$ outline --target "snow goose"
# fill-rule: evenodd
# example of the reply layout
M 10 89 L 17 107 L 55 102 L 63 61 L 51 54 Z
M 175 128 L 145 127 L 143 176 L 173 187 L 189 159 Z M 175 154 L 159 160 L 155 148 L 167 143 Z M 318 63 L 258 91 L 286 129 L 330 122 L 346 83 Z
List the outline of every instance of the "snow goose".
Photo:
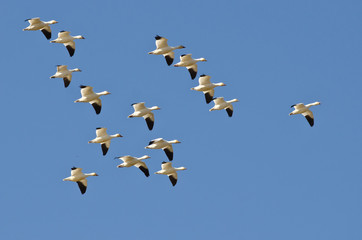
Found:
M 229 117 L 232 117 L 233 113 L 233 107 L 231 103 L 235 102 L 239 102 L 239 100 L 237 99 L 233 99 L 229 101 L 225 101 L 223 97 L 218 97 L 213 99 L 215 105 L 208 111 L 220 110 L 225 109 Z
M 69 31 L 63 31 L 65 30 L 58 32 L 58 38 L 49 42 L 54 43 L 63 43 L 64 45 L 67 49 L 71 57 L 74 55 L 75 50 L 75 46 L 74 39 L 85 39 L 83 36 L 79 35 L 75 36 L 71 36 Z
M 182 143 L 177 140 L 167 141 L 162 138 L 158 138 L 150 141 L 148 146 L 144 147 L 147 149 L 160 149 L 164 150 L 165 153 L 170 161 L 174 160 L 173 159 L 173 149 L 171 144 Z
M 305 105 L 302 103 L 295 104 L 290 107 L 292 108 L 293 106 L 295 110 L 290 113 L 289 115 L 302 114 L 307 120 L 311 127 L 313 127 L 314 123 L 314 117 L 312 111 L 311 111 L 308 109 L 312 106 L 320 105 L 322 103 L 318 102 L 313 102 L 315 103 L 312 103 Z
M 67 70 L 67 65 L 57 65 L 57 72 L 52 76 L 49 78 L 63 78 L 65 88 L 67 88 L 69 85 L 72 79 L 72 73 L 75 72 L 80 72 L 82 71 L 78 68 L 72 69 Z
M 101 112 L 102 103 L 99 97 L 103 95 L 108 95 L 111 93 L 107 91 L 96 93 L 93 92 L 93 87 L 81 85 L 80 87 L 81 89 L 81 93 L 82 97 L 74 101 L 75 103 L 80 102 L 89 102 L 93 107 L 97 115 L 98 114 Z
M 176 67 L 186 67 L 188 70 L 190 74 L 192 79 L 193 79 L 196 77 L 197 73 L 197 64 L 195 63 L 203 61 L 208 61 L 204 58 L 193 59 L 191 56 L 191 54 L 184 54 L 180 56 L 180 62 L 174 65 Z
M 149 171 L 147 166 L 142 160 L 150 158 L 148 155 L 145 155 L 139 158 L 136 158 L 128 155 L 128 156 L 119 157 L 115 157 L 115 159 L 120 159 L 124 162 L 116 167 L 118 168 L 129 167 L 134 166 L 138 168 L 144 173 L 146 177 L 149 177 Z
M 50 37 L 51 39 L 51 29 L 49 25 L 53 24 L 58 23 L 58 22 L 54 20 L 48 21 L 41 21 L 39 17 L 35 17 L 37 18 L 26 19 L 25 21 L 28 21 L 30 25 L 22 30 L 25 31 L 32 31 L 41 30 L 41 31 L 49 41 Z
M 104 157 L 107 153 L 110 146 L 111 140 L 111 139 L 119 137 L 123 137 L 123 136 L 119 134 L 109 135 L 106 132 L 107 128 L 96 128 L 96 136 L 98 136 L 94 139 L 89 141 L 88 143 L 100 143 L 101 145 L 103 155 Z
M 154 106 L 150 108 L 145 107 L 144 102 L 140 102 L 142 103 L 136 103 L 132 104 L 133 107 L 135 112 L 128 116 L 128 118 L 139 117 L 143 117 L 145 120 L 150 131 L 151 130 L 153 129 L 154 121 L 154 114 L 150 111 L 154 110 L 158 110 L 161 109 L 157 106 Z
M 86 178 L 90 176 L 98 176 L 98 174 L 94 173 L 82 173 L 82 168 L 71 167 L 71 176 L 63 179 L 63 181 L 70 181 L 77 182 L 77 183 L 82 194 L 83 194 L 86 192 L 87 186 L 87 180 Z
M 207 104 L 211 102 L 213 100 L 214 94 L 214 88 L 218 86 L 226 86 L 225 84 L 221 82 L 219 83 L 211 83 L 210 80 L 211 77 L 207 75 L 203 74 L 204 75 L 200 75 L 199 80 L 199 85 L 193 88 L 190 89 L 192 90 L 201 91 L 204 93 L 206 101 Z
M 172 167 L 172 163 L 170 162 L 162 162 L 161 168 L 163 168 L 159 171 L 155 172 L 155 174 L 161 174 L 169 176 L 169 178 L 173 186 L 175 186 L 177 182 L 178 177 L 177 175 L 177 171 L 186 170 L 186 168 L 184 167 L 180 167 L 176 168 Z
M 168 65 L 171 65 L 173 62 L 174 58 L 174 54 L 173 50 L 185 48 L 185 47 L 181 45 L 174 47 L 172 47 L 168 46 L 167 41 L 167 39 L 158 35 L 155 36 L 156 42 L 156 50 L 149 52 L 148 54 L 160 55 L 162 54 L 165 58 Z

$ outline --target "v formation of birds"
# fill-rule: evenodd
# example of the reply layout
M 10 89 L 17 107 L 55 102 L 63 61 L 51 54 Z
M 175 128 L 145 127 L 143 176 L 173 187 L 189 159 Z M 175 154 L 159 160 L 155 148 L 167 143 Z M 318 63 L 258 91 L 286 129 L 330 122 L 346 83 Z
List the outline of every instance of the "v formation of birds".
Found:
M 215 88 L 219 86 L 227 86 L 223 83 L 211 83 L 210 76 L 203 74 L 199 78 L 199 85 L 190 89 L 193 90 L 203 92 L 207 105 L 213 100 L 214 106 L 208 111 L 221 110 L 225 109 L 230 118 L 233 114 L 233 107 L 232 103 L 240 101 L 236 99 L 225 101 L 223 97 L 214 97 Z M 168 141 L 162 138 L 158 138 L 150 141 L 146 149 L 162 149 L 165 153 L 169 161 L 162 161 L 160 170 L 154 173 L 157 174 L 167 175 L 173 186 L 175 186 L 178 178 L 177 171 L 186 170 L 185 166 L 176 168 L 172 166 L 173 154 L 173 149 L 172 144 L 181 143 L 177 140 Z M 97 114 L 101 114 L 102 103 L 100 97 L 111 93 L 107 91 L 95 93 L 93 87 L 81 85 L 81 97 L 73 102 L 81 102 L 90 103 Z M 172 65 L 175 57 L 174 50 L 186 48 L 181 45 L 174 47 L 169 46 L 166 38 L 156 35 L 156 49 L 148 53 L 154 55 L 164 55 L 167 65 Z M 155 119 L 153 111 L 161 109 L 158 106 L 146 107 L 144 102 L 133 103 L 134 112 L 128 116 L 128 118 L 139 117 L 143 117 L 149 130 L 153 129 Z M 124 161 L 116 167 L 121 168 L 134 166 L 140 169 L 146 177 L 149 177 L 149 170 L 146 164 L 143 160 L 150 158 L 147 154 L 141 157 L 123 156 L 114 158 Z M 45 36 L 48 41 L 52 37 L 50 25 L 54 24 L 59 22 L 54 20 L 48 21 L 41 21 L 38 17 L 25 20 L 29 22 L 29 26 L 23 29 L 23 31 L 33 31 L 40 30 Z M 101 127 L 96 129 L 96 137 L 87 143 L 100 143 L 103 156 L 107 154 L 112 138 L 124 137 L 118 133 L 110 135 L 106 132 L 107 128 Z M 72 181 L 77 183 L 82 194 L 86 193 L 87 185 L 87 177 L 92 176 L 98 176 L 98 173 L 83 173 L 81 168 L 71 167 L 71 176 L 63 179 L 63 181 Z M 173 65 L 176 67 L 186 67 L 190 74 L 191 79 L 195 79 L 197 75 L 198 69 L 197 63 L 208 61 L 204 58 L 193 59 L 191 54 L 184 54 L 180 56 L 180 62 Z M 75 39 L 85 39 L 82 35 L 71 36 L 69 31 L 62 31 L 58 32 L 58 38 L 49 42 L 54 43 L 62 43 L 68 51 L 70 58 L 75 54 Z M 291 106 L 295 109 L 288 115 L 302 114 L 307 120 L 311 127 L 314 125 L 314 117 L 312 112 L 309 108 L 316 105 L 320 105 L 320 101 L 308 104 L 299 103 Z M 79 68 L 72 69 L 68 69 L 67 65 L 57 65 L 57 72 L 49 78 L 63 78 L 65 89 L 69 86 L 71 82 L 73 72 L 81 72 Z

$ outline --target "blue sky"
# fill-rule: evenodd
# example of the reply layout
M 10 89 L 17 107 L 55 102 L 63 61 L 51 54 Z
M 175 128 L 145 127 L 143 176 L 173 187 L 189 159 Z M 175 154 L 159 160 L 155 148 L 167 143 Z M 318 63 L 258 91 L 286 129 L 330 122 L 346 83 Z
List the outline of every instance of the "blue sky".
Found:
M 362 30 L 362 1 L 309 0 L 305 1 L 161 1 L 71 1 L 54 2 L 36 1 L 6 1 L 0 9 L 0 25 L 3 32 L 1 61 L 2 73 L 0 84 L 3 113 L 2 118 L 1 159 L 0 236 L 5 239 L 77 239 L 174 239 L 323 240 L 361 240 L 362 208 L 362 134 L 362 80 Z M 148 55 L 155 47 L 155 34 L 167 37 L 170 45 L 185 45 L 186 49 L 176 50 L 175 64 L 181 54 L 192 53 L 195 58 L 204 57 L 209 61 L 200 63 L 197 79 L 191 80 L 186 69 L 167 66 L 163 57 Z M 71 34 L 84 36 L 85 40 L 76 40 L 76 53 L 71 59 L 62 44 L 50 44 L 40 32 L 22 32 L 28 23 L 23 20 L 32 17 L 59 21 L 52 28 L 54 40 L 59 30 L 69 30 Z M 234 117 L 228 118 L 225 111 L 208 112 L 214 103 L 206 104 L 203 95 L 189 89 L 197 85 L 199 74 L 210 74 L 212 82 L 224 82 L 228 86 L 215 89 L 215 96 L 223 96 L 227 99 L 237 98 L 241 101 L 234 104 Z M 167 156 L 160 150 L 143 149 L 150 140 L 159 137 L 183 142 L 174 146 L 174 167 L 185 166 L 188 170 L 180 172 L 178 184 L 173 188 L 166 176 L 154 175 Z M 80 96 L 80 84 L 93 86 L 95 91 L 108 91 L 112 94 L 102 97 L 103 109 L 97 116 L 89 104 L 74 103 Z M 148 106 L 159 106 L 153 131 L 149 131 L 143 119 L 127 119 L 133 111 L 131 103 L 143 101 Z M 121 161 L 112 158 L 125 155 L 141 156 L 146 154 L 152 157 L 146 160 L 152 176 L 146 178 L 137 168 L 117 169 Z M 76 183 L 62 182 L 73 166 L 81 167 L 86 172 L 97 172 L 100 177 L 89 177 L 87 194 L 81 195 Z M 102 157 L 100 145 L 86 143 L 94 138 L 96 127 L 107 127 L 110 134 L 119 133 L 125 137 L 113 140 L 107 156 Z M 301 115 L 289 116 L 290 105 L 301 102 L 308 103 L 320 100 L 322 105 L 313 107 L 315 125 L 312 129 Z M 57 63 L 83 70 L 74 74 L 70 86 L 65 90 L 61 79 L 49 79 L 56 71 Z

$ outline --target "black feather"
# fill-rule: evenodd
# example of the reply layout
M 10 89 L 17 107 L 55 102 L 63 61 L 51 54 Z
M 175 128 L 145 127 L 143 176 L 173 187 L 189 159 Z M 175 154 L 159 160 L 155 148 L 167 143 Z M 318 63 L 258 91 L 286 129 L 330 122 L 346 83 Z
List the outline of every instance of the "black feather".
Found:
M 196 79 L 195 78 L 197 74 L 197 71 L 194 71 L 194 69 L 190 68 L 188 70 L 192 79 Z
M 86 191 L 87 187 L 85 185 L 84 186 L 82 182 L 78 181 L 77 183 L 82 194 L 84 194 Z
M 139 169 L 144 173 L 146 177 L 147 177 L 151 176 L 149 174 L 149 170 L 146 168 L 142 166 L 140 166 Z
M 101 146 L 103 154 L 104 157 L 107 153 L 108 151 L 108 149 L 105 143 L 102 143 Z
M 177 178 L 176 180 L 172 175 L 169 175 L 169 178 L 173 186 L 175 186 L 177 182 Z
M 66 89 L 69 85 L 71 81 L 67 78 L 63 78 L 64 84 L 64 86 Z
M 68 51 L 70 56 L 72 57 L 74 55 L 75 49 L 74 49 L 69 45 L 66 46 L 66 47 Z
M 312 128 L 314 124 L 314 119 L 308 115 L 305 116 L 305 117 L 309 123 Z
M 211 96 L 209 92 L 207 92 L 203 95 L 205 95 L 205 99 L 207 104 L 208 104 L 213 100 L 213 96 Z
M 152 121 L 152 119 L 148 117 L 146 118 L 145 119 L 149 130 L 152 130 L 154 125 L 154 121 Z
M 97 115 L 98 114 L 101 112 L 101 106 L 96 103 L 93 103 L 92 105 Z
M 46 31 L 48 30 L 42 29 L 41 31 L 48 40 L 52 39 L 51 38 L 51 32 Z
M 169 148 L 164 148 L 166 149 L 163 149 L 167 156 L 170 161 L 174 160 L 173 159 L 173 152 L 168 149 Z
M 233 110 L 229 109 L 231 108 L 226 108 L 226 111 L 229 117 L 232 117 L 233 113 Z

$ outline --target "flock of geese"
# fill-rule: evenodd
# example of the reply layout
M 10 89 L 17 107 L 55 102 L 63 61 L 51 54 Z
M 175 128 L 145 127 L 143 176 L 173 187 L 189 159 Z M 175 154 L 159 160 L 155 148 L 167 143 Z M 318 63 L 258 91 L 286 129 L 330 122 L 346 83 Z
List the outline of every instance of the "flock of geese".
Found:
M 190 89 L 193 90 L 203 92 L 207 105 L 213 100 L 214 106 L 208 111 L 221 110 L 225 109 L 230 118 L 233 114 L 233 107 L 232 103 L 240 101 L 236 99 L 225 101 L 223 97 L 214 97 L 215 88 L 221 86 L 227 86 L 223 83 L 211 83 L 210 76 L 203 74 L 199 78 L 199 85 Z M 175 186 L 178 178 L 177 171 L 186 170 L 185 166 L 176 168 L 172 166 L 173 154 L 173 149 L 172 144 L 181 143 L 177 140 L 166 141 L 162 138 L 158 138 L 150 141 L 146 149 L 162 149 L 165 153 L 169 161 L 163 161 L 161 165 L 161 170 L 154 173 L 168 176 L 173 186 Z M 81 97 L 73 102 L 81 102 L 90 103 L 97 114 L 101 114 L 102 103 L 100 97 L 111 93 L 107 91 L 94 92 L 93 87 L 81 85 Z M 168 46 L 167 39 L 163 37 L 155 35 L 156 49 L 147 54 L 164 55 L 166 62 L 169 66 L 173 63 L 175 56 L 174 50 L 186 48 L 181 45 L 174 47 Z M 128 118 L 139 117 L 143 117 L 149 130 L 153 129 L 155 119 L 152 111 L 161 109 L 158 106 L 146 107 L 144 102 L 132 104 L 134 111 Z M 96 128 L 96 137 L 87 143 L 100 143 L 103 156 L 107 154 L 112 139 L 123 137 L 118 133 L 110 135 L 107 132 L 107 128 Z M 25 20 L 29 22 L 29 26 L 23 29 L 23 31 L 34 31 L 39 30 L 45 35 L 46 39 L 50 40 L 52 35 L 50 25 L 58 23 L 56 20 L 46 21 L 41 21 L 38 17 Z M 130 156 L 123 156 L 114 158 L 124 161 L 116 167 L 121 168 L 134 166 L 140 169 L 146 177 L 150 177 L 148 168 L 144 160 L 151 157 L 147 155 L 138 158 Z M 81 168 L 71 167 L 71 176 L 63 179 L 63 181 L 71 181 L 77 183 L 82 194 L 86 193 L 87 185 L 87 177 L 92 176 L 98 176 L 98 173 L 83 173 Z M 191 54 L 184 54 L 180 56 L 180 62 L 173 65 L 176 67 L 186 67 L 190 73 L 191 79 L 195 79 L 198 71 L 197 63 L 208 61 L 204 58 L 193 59 Z M 75 39 L 84 39 L 82 35 L 71 36 L 69 31 L 59 31 L 57 39 L 50 41 L 52 43 L 62 43 L 67 49 L 71 58 L 75 52 Z M 307 120 L 311 127 L 314 125 L 314 117 L 312 111 L 308 108 L 320 104 L 320 101 L 305 105 L 301 103 L 290 106 L 296 109 L 288 115 L 302 114 Z M 80 68 L 68 69 L 66 65 L 57 65 L 57 72 L 49 78 L 62 78 L 64 82 L 64 87 L 67 88 L 71 82 L 73 72 L 81 72 Z

